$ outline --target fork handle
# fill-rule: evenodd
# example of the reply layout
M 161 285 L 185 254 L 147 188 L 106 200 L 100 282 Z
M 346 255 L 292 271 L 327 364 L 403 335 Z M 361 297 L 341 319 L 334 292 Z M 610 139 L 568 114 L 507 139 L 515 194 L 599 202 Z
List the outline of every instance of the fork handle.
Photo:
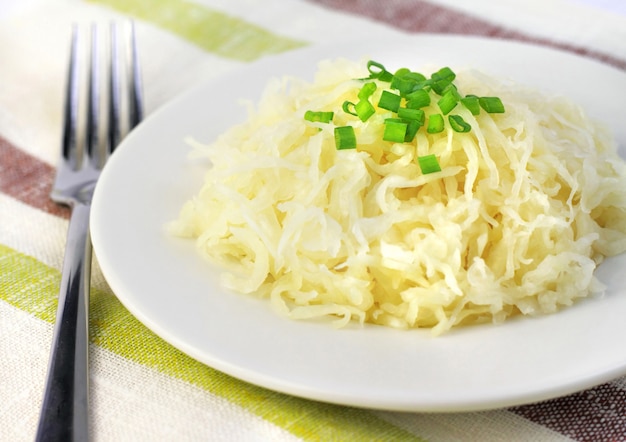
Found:
M 89 205 L 77 204 L 72 209 L 69 223 L 58 305 L 46 385 L 36 441 L 88 441 L 88 310 L 91 268 L 91 244 L 89 236 Z

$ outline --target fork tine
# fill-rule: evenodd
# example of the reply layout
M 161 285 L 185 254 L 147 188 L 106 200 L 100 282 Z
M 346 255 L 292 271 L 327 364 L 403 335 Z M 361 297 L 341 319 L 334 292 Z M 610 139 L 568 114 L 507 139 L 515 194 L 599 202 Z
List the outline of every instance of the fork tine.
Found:
M 108 147 L 107 151 L 110 153 L 116 148 L 121 138 L 120 100 L 120 76 L 119 67 L 118 44 L 118 29 L 116 23 L 112 22 L 110 28 L 110 49 L 109 72 L 109 100 L 108 104 L 109 114 Z
M 94 166 L 97 167 L 99 162 L 99 154 L 98 150 L 99 142 L 99 86 L 99 68 L 98 31 L 97 27 L 94 23 L 91 28 L 91 40 L 90 61 L 88 91 L 88 104 L 86 130 L 86 154 Z
M 135 127 L 143 118 L 143 103 L 141 80 L 141 76 L 137 51 L 135 28 L 134 22 L 131 22 L 130 40 L 131 60 L 130 58 L 131 70 L 129 88 L 130 100 L 129 123 L 131 129 Z
M 135 33 L 134 23 L 130 21 L 130 37 L 127 45 L 130 56 L 126 68 L 125 82 L 123 82 L 120 63 L 121 56 L 119 47 L 120 33 L 118 25 L 112 21 L 110 31 L 109 89 L 108 104 L 109 125 L 107 137 L 107 152 L 111 154 L 123 138 L 122 109 L 122 102 L 121 93 L 123 89 L 127 100 L 127 131 L 132 129 L 143 119 L 143 99 L 141 85 L 141 77 Z
M 78 79 L 78 29 L 75 24 L 72 28 L 70 54 L 64 109 L 64 116 L 62 136 L 62 155 L 64 160 L 71 168 L 75 168 L 77 163 L 76 159 L 78 150 L 77 139 L 77 129 L 78 123 L 77 119 L 78 109 L 78 90 L 79 86 Z

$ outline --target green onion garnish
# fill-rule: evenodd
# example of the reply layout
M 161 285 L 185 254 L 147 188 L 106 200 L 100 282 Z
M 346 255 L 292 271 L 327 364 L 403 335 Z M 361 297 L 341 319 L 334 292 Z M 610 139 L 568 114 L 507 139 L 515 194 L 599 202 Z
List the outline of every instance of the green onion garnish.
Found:
M 480 108 L 479 99 L 477 96 L 473 95 L 468 95 L 462 98 L 461 99 L 461 103 L 470 111 L 472 115 L 478 115 L 480 112 Z
M 438 101 L 437 103 L 442 113 L 446 115 L 458 104 L 459 98 L 458 92 L 454 89 L 448 89 L 444 94 Z
M 334 131 L 334 135 L 336 148 L 340 150 L 347 149 L 352 149 L 357 147 L 356 138 L 353 126 L 342 126 L 340 127 L 335 127 Z
M 394 74 L 392 79 L 390 83 L 390 88 L 398 90 L 404 87 L 406 87 L 405 82 L 403 75 L 408 74 L 406 73 L 412 72 L 407 68 L 399 68 Z
M 449 117 L 448 117 L 450 125 L 454 131 L 462 133 L 469 132 L 471 129 L 471 125 L 468 124 L 461 116 L 457 115 L 449 115 Z
M 401 97 L 398 95 L 386 90 L 382 92 L 380 99 L 378 103 L 378 107 L 396 112 L 397 112 L 401 102 Z
M 421 122 L 417 120 L 404 120 L 407 124 L 407 128 L 405 136 L 404 142 L 412 142 L 415 137 L 419 129 L 423 124 L 423 119 Z
M 376 62 L 370 59 L 367 63 L 367 68 L 370 73 L 370 78 L 377 79 L 386 82 L 390 82 L 393 78 L 393 74 L 387 71 L 384 66 L 380 63 Z
M 428 121 L 427 132 L 432 134 L 433 133 L 441 133 L 444 129 L 444 120 L 442 114 L 433 114 L 429 116 Z
M 441 95 L 445 89 L 449 86 L 456 77 L 456 74 L 448 67 L 444 67 L 439 70 L 431 75 L 432 84 L 431 85 L 433 90 L 437 93 Z
M 375 109 L 373 105 L 369 101 L 365 100 L 361 100 L 354 106 L 356 114 L 361 121 L 364 122 L 368 119 L 375 113 Z
M 377 88 L 377 87 L 376 83 L 372 82 L 368 82 L 363 85 L 359 91 L 357 97 L 358 95 L 359 100 L 366 100 L 374 93 Z
M 486 112 L 491 113 L 504 113 L 505 111 L 504 106 L 500 98 L 496 97 L 480 97 L 479 100 L 480 105 Z
M 342 106 L 342 110 L 347 113 L 358 117 L 362 121 L 364 122 L 372 116 L 375 112 L 375 108 L 369 101 L 365 100 L 361 100 L 355 104 L 345 100 Z
M 416 109 L 406 108 L 400 107 L 397 113 L 399 118 L 407 120 L 414 120 L 420 122 L 420 124 L 423 124 L 425 117 L 425 112 L 421 109 Z
M 425 89 L 419 89 L 412 92 L 406 96 L 407 102 L 407 107 L 414 108 L 416 109 L 428 106 L 431 102 L 430 95 Z
M 426 77 L 417 72 L 413 72 L 406 68 L 400 68 L 395 74 L 390 84 L 390 88 L 398 90 L 401 96 L 403 97 L 419 88 L 421 89 L 420 85 L 426 81 Z
M 441 168 L 438 161 L 436 156 L 433 154 L 423 156 L 419 156 L 418 161 L 420 168 L 423 174 L 428 174 L 441 171 Z
M 447 67 L 444 67 L 439 70 L 431 75 L 432 79 L 437 81 L 442 80 L 447 80 L 449 84 L 450 83 L 456 78 L 456 74 L 453 72 L 451 68 Z
M 405 138 L 408 124 L 399 119 L 390 118 L 385 120 L 385 127 L 383 136 L 383 140 L 388 141 L 396 142 L 400 143 L 405 141 Z
M 427 79 L 422 73 L 412 71 L 404 75 L 406 79 L 410 79 L 418 86 L 424 85 L 422 84 L 427 81 Z
M 365 81 L 357 92 L 358 102 L 343 101 L 342 108 L 345 113 L 358 117 L 364 123 L 376 113 L 376 107 L 392 112 L 394 116 L 384 120 L 383 140 L 396 143 L 411 143 L 427 119 L 426 131 L 432 135 L 445 131 L 446 118 L 451 129 L 456 132 L 463 133 L 471 131 L 471 126 L 461 115 L 449 113 L 460 103 L 474 115 L 479 115 L 482 109 L 489 113 L 505 113 L 503 102 L 497 97 L 479 97 L 475 95 L 461 95 L 454 82 L 456 75 L 448 66 L 436 71 L 428 78 L 418 72 L 414 72 L 407 68 L 400 68 L 392 75 L 381 63 L 371 60 L 366 63 L 370 76 L 359 80 Z M 354 126 L 348 125 L 334 128 L 336 149 L 353 149 L 357 147 L 357 143 Z M 425 155 L 417 158 L 423 174 L 441 171 L 436 155 Z M 329 123 L 333 120 L 334 112 L 316 112 L 308 110 L 304 117 L 307 121 Z M 381 85 L 380 81 L 390 83 L 382 90 L 377 107 L 369 100 Z M 437 104 L 441 113 L 430 114 L 433 93 L 438 95 Z
M 342 110 L 347 113 L 352 115 L 357 116 L 356 110 L 355 107 L 356 107 L 354 103 L 348 101 L 344 101 L 344 103 L 342 105 Z
M 329 123 L 332 119 L 334 115 L 333 111 L 325 112 L 322 111 L 318 112 L 307 110 L 304 115 L 304 119 L 308 121 L 315 122 Z

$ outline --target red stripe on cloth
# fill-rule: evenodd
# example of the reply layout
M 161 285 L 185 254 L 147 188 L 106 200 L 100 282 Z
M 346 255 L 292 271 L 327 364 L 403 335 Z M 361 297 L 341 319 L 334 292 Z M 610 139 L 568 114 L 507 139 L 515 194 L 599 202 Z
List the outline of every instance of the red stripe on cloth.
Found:
M 535 404 L 511 408 L 509 410 L 532 421 L 554 430 L 581 442 L 626 441 L 626 391 L 619 388 L 609 383 L 575 394 Z
M 53 215 L 69 218 L 69 209 L 58 205 L 51 201 L 49 195 L 55 172 L 53 167 L 14 146 L 4 138 L 0 137 L 0 191 L 24 203 Z
M 420 0 L 309 0 L 310 2 L 319 4 L 333 9 L 340 10 L 367 17 L 388 24 L 395 28 L 410 32 L 461 34 L 517 40 L 523 42 L 539 44 L 587 56 L 626 70 L 626 60 L 619 59 L 608 55 L 575 46 L 546 39 L 526 35 L 465 14 Z

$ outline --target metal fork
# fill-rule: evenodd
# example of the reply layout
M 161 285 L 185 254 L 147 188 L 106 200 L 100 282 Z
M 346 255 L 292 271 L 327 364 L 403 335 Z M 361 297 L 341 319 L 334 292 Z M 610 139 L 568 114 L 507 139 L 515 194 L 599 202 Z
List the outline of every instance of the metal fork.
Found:
M 98 41 L 99 32 L 96 24 L 92 26 L 89 59 L 87 113 L 83 122 L 79 117 L 80 59 L 79 28 L 75 25 L 72 30 L 70 55 L 64 111 L 64 120 L 61 155 L 51 196 L 55 202 L 69 206 L 71 210 L 58 304 L 46 384 L 36 441 L 88 441 L 88 349 L 89 345 L 88 314 L 92 253 L 88 227 L 92 195 L 102 167 L 122 137 L 122 133 L 131 129 L 141 121 L 143 112 L 141 86 L 134 27 L 131 22 L 128 45 L 130 53 L 127 69 L 121 72 L 119 30 L 114 22 L 110 30 L 108 87 L 100 88 L 99 62 L 102 50 Z M 108 91 L 108 118 L 102 119 L 108 126 L 105 137 L 100 137 L 100 89 Z M 79 137 L 81 122 L 85 123 L 83 136 Z M 123 89 L 128 95 L 125 102 L 119 92 Z M 126 127 L 121 123 L 127 118 Z

